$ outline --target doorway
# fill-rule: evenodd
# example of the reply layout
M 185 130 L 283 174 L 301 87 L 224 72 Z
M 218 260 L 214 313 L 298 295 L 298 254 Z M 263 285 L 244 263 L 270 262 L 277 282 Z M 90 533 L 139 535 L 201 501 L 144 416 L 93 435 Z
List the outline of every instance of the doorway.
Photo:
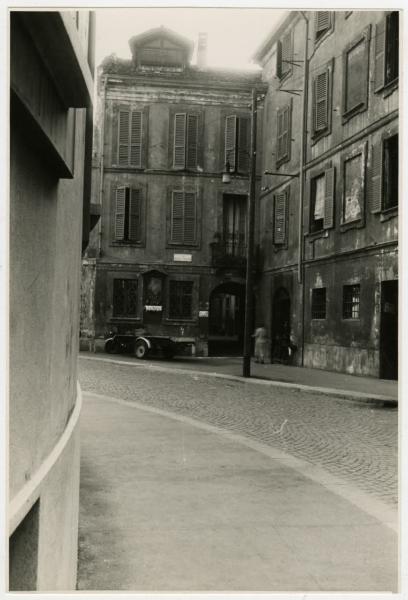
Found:
M 398 379 L 398 280 L 392 280 L 381 282 L 381 312 L 380 335 L 380 377 L 384 379 Z
M 143 275 L 143 327 L 149 334 L 154 335 L 160 334 L 162 321 L 163 309 L 164 278 L 163 274 L 158 271 L 151 271 Z
M 219 285 L 213 291 L 210 296 L 209 319 L 209 356 L 237 356 L 242 355 L 243 347 L 244 319 L 244 303 L 245 289 L 244 285 L 232 282 Z
M 279 288 L 275 293 L 273 298 L 272 313 L 272 321 L 271 352 L 272 362 L 281 363 L 285 364 L 289 362 L 289 353 L 290 331 L 291 322 L 290 321 L 290 298 L 289 294 L 285 288 Z

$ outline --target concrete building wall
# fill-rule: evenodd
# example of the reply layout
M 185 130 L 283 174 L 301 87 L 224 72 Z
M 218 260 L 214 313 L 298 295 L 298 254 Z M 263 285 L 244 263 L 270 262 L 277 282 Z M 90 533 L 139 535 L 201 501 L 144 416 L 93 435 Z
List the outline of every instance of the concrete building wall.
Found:
M 79 471 L 79 419 L 81 399 L 77 383 L 76 368 L 79 331 L 79 311 L 84 173 L 86 108 L 79 108 L 81 98 L 75 99 L 76 108 L 65 109 L 66 126 L 73 132 L 66 138 L 63 129 L 53 129 L 54 111 L 59 80 L 51 77 L 44 64 L 41 50 L 57 28 L 61 35 L 53 57 L 57 62 L 69 39 L 75 48 L 80 48 L 79 35 L 67 25 L 68 20 L 76 26 L 72 15 L 55 13 L 14 13 L 11 18 L 12 58 L 11 81 L 12 91 L 11 118 L 10 185 L 10 333 L 9 474 L 10 590 L 73 590 L 76 584 Z M 40 112 L 35 113 L 36 89 L 30 98 L 25 96 L 22 81 L 28 74 L 24 69 L 25 51 L 36 57 L 43 80 L 48 86 L 48 114 L 45 103 Z M 81 64 L 71 55 L 71 75 L 92 79 L 89 68 L 83 75 L 82 69 L 88 63 Z M 36 528 L 28 527 L 31 511 L 35 511 Z M 92 110 L 88 96 L 82 98 L 82 106 Z M 67 144 L 62 154 L 54 153 L 54 149 L 62 148 Z M 49 130 L 42 124 L 50 122 Z M 27 580 L 25 570 L 32 574 Z M 64 122 L 62 111 L 59 118 Z

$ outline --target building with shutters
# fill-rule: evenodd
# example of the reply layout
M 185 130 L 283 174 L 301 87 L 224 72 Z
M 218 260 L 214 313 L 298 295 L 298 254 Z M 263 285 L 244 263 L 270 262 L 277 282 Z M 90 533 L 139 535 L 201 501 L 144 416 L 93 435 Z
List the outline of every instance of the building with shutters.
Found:
M 90 220 L 90 201 L 93 117 L 94 23 L 93 14 L 88 11 L 10 11 L 10 270 L 9 300 L 10 312 L 10 354 L 8 422 L 8 481 L 9 487 L 6 525 L 9 534 L 8 591 L 66 591 L 75 589 L 77 572 L 80 450 L 79 427 L 81 395 L 77 380 L 81 246 L 86 247 Z
M 132 56 L 128 61 L 109 56 L 101 65 L 98 81 L 98 107 L 95 132 L 93 200 L 101 206 L 100 230 L 93 237 L 83 264 L 83 277 L 81 343 L 84 348 L 102 349 L 108 331 L 131 332 L 142 328 L 154 335 L 169 335 L 193 343 L 196 354 L 242 351 L 243 307 L 245 272 L 247 195 L 249 188 L 250 106 L 252 87 L 264 89 L 259 72 L 239 72 L 210 69 L 205 66 L 206 35 L 200 35 L 197 65 L 191 65 L 193 43 L 165 28 L 158 28 L 132 38 L 129 42 Z M 221 182 L 227 162 L 233 179 L 228 186 Z
M 260 200 L 260 245 L 264 258 L 257 317 L 264 321 L 270 332 L 272 360 L 356 374 L 397 378 L 398 352 L 398 124 L 399 25 L 398 12 L 371 11 L 317 12 L 289 12 L 258 50 L 254 59 L 263 67 L 263 79 L 268 86 L 263 119 L 263 169 L 273 173 L 264 175 Z

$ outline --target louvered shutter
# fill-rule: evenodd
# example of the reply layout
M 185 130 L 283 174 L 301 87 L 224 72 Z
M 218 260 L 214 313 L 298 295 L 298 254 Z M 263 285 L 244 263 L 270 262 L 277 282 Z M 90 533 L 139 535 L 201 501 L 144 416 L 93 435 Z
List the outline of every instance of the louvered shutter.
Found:
M 274 222 L 274 244 L 283 244 L 286 239 L 286 200 L 287 196 L 286 191 L 275 195 Z
M 185 169 L 186 140 L 186 113 L 177 113 L 174 117 L 174 147 L 173 164 L 174 168 Z
M 198 143 L 198 126 L 199 116 L 196 114 L 189 114 L 187 118 L 187 155 L 186 164 L 187 168 L 193 169 L 197 169 Z
M 247 173 L 249 169 L 249 155 L 250 119 L 243 117 L 238 119 L 238 171 L 243 173 Z
M 379 91 L 384 87 L 385 81 L 385 60 L 386 38 L 386 21 L 384 18 L 381 22 L 376 25 L 375 30 L 375 56 L 374 79 L 374 91 Z
M 330 11 L 317 11 L 315 14 L 315 38 L 317 39 L 323 35 L 325 31 L 327 31 L 330 27 Z
M 316 77 L 314 81 L 314 101 L 313 105 L 314 113 L 314 131 L 317 133 L 324 130 L 328 127 L 328 102 L 329 80 L 329 71 L 327 70 Z
M 138 111 L 132 111 L 131 118 L 130 145 L 130 166 L 141 167 L 142 147 L 142 113 Z
M 184 231 L 183 242 L 187 245 L 196 243 L 196 194 L 193 192 L 185 192 L 184 197 Z
M 118 136 L 118 165 L 128 165 L 129 161 L 129 137 L 130 115 L 129 111 L 120 110 L 119 113 Z
M 383 144 L 381 140 L 378 144 L 372 146 L 372 151 L 369 193 L 370 203 L 370 209 L 372 213 L 379 213 L 382 209 L 383 185 Z
M 278 138 L 277 143 L 277 160 L 278 162 L 289 157 L 290 140 L 291 132 L 290 134 L 291 118 L 291 105 L 289 105 L 282 109 L 278 110 L 277 117 L 277 122 Z
M 236 165 L 236 134 L 237 118 L 234 114 L 226 117 L 225 126 L 225 165 L 228 161 L 230 166 L 231 171 L 235 171 Z
M 288 31 L 285 35 L 282 40 L 281 60 L 282 62 L 281 70 L 282 76 L 287 74 L 291 70 L 292 66 L 291 64 L 292 60 L 292 33 Z
M 126 193 L 126 187 L 118 187 L 116 190 L 116 196 L 115 219 L 115 240 L 123 240 L 125 236 L 125 215 Z
M 131 241 L 140 241 L 141 237 L 141 189 L 130 189 L 129 210 L 129 228 L 128 239 Z
M 282 44 L 281 40 L 278 40 L 277 44 L 276 61 L 276 73 L 278 78 L 282 78 L 283 75 L 282 70 Z
M 283 134 L 283 112 L 282 110 L 278 110 L 277 115 L 277 161 L 279 161 L 283 156 L 282 136 Z
M 172 194 L 171 219 L 171 241 L 177 243 L 183 243 L 183 232 L 184 228 L 183 224 L 184 218 L 184 196 L 183 192 L 174 191 Z
M 335 167 L 331 167 L 325 171 L 325 192 L 324 213 L 323 228 L 326 229 L 332 228 L 334 225 L 334 209 L 335 187 Z

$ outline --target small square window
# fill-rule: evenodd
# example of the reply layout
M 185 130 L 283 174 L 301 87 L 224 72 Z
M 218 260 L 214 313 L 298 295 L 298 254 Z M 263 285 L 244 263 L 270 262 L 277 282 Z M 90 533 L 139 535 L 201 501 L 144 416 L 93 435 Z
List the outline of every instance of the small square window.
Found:
M 326 319 L 326 288 L 316 288 L 312 290 L 311 319 Z
M 343 319 L 360 319 L 360 284 L 355 284 L 353 285 L 347 285 L 343 287 Z

